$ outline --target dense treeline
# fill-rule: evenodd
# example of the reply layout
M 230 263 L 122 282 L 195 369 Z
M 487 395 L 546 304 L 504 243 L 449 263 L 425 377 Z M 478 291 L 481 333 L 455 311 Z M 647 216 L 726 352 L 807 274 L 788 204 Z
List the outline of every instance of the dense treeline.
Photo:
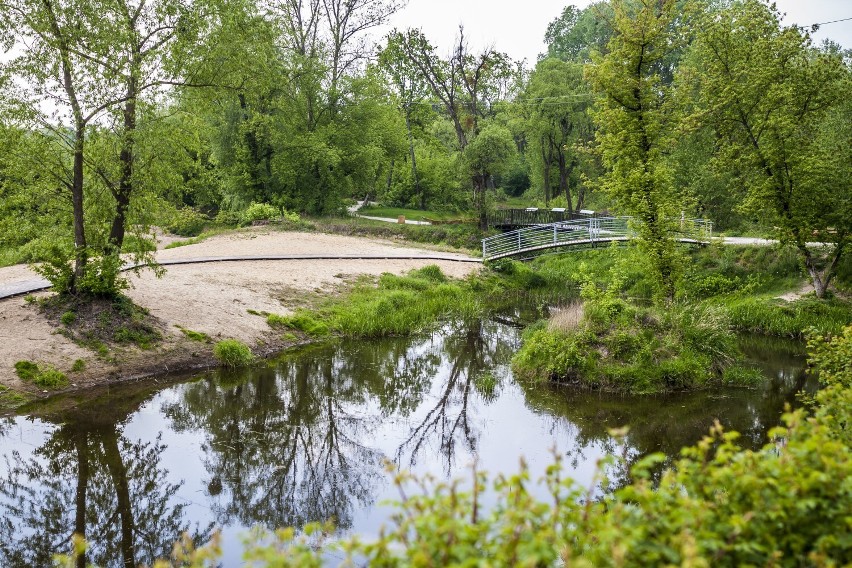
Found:
M 117 289 L 118 252 L 149 260 L 151 227 L 212 219 L 233 224 L 253 202 L 315 216 L 343 213 L 347 199 L 368 197 L 395 206 L 468 211 L 481 225 L 494 201 L 523 197 L 521 204 L 615 210 L 638 217 L 644 244 L 667 297 L 673 297 L 678 276 L 678 257 L 666 236 L 670 220 L 686 215 L 710 217 L 720 230 L 767 228 L 796 247 L 821 297 L 848 245 L 852 212 L 851 55 L 833 44 L 814 45 L 805 29 L 781 26 L 779 13 L 764 1 L 616 0 L 597 2 L 582 10 L 569 6 L 546 29 L 547 52 L 533 65 L 492 49 L 471 48 L 461 28 L 453 48 L 442 54 L 419 29 L 396 30 L 379 37 L 389 17 L 403 6 L 396 0 L 283 0 L 271 4 L 239 0 L 1 0 L 0 23 L 7 52 L 0 67 L 0 255 L 5 263 L 47 259 L 43 269 L 59 288 L 109 294 Z M 805 245 L 814 239 L 830 243 L 820 254 Z

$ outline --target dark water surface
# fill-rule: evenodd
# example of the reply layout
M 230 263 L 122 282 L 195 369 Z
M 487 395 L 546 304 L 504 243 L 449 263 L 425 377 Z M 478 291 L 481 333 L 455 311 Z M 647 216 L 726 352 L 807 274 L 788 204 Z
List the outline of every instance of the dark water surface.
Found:
M 508 364 L 519 343 L 519 331 L 506 324 L 483 322 L 446 328 L 426 338 L 342 342 L 288 353 L 257 369 L 204 374 L 164 388 L 149 384 L 118 389 L 85 400 L 57 399 L 33 410 L 33 415 L 0 422 L 0 566 L 45 566 L 53 552 L 66 550 L 69 534 L 83 530 L 93 545 L 89 560 L 106 567 L 121 564 L 122 558 L 148 563 L 168 552 L 184 530 L 204 541 L 215 527 L 223 530 L 226 566 L 239 565 L 241 536 L 252 526 L 278 527 L 334 518 L 343 532 L 374 536 L 391 511 L 382 501 L 398 497 L 384 470 L 383 461 L 441 478 L 465 476 L 474 458 L 489 472 L 516 472 L 522 455 L 536 478 L 552 460 L 553 448 L 567 457 L 566 462 L 578 482 L 589 484 L 598 458 L 613 450 L 633 460 L 655 450 L 674 457 L 680 448 L 701 438 L 716 419 L 743 434 L 742 443 L 751 448 L 764 444 L 768 430 L 777 425 L 785 403 L 795 403 L 795 392 L 816 388 L 803 372 L 803 354 L 798 343 L 743 338 L 745 350 L 769 379 L 757 390 L 726 389 L 657 397 L 625 397 L 553 387 L 526 389 L 515 383 Z M 608 431 L 625 424 L 631 427 L 624 446 L 618 446 Z

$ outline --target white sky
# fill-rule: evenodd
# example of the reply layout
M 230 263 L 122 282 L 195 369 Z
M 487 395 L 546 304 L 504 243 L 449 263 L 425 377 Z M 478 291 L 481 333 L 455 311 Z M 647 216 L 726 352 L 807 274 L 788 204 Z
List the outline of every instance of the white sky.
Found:
M 459 24 L 464 24 L 471 48 L 475 50 L 490 45 L 516 59 L 527 58 L 531 65 L 535 63 L 538 54 L 544 51 L 543 37 L 548 23 L 557 17 L 566 5 L 573 4 L 582 8 L 589 4 L 590 0 L 527 0 L 515 1 L 497 0 L 409 0 L 407 7 L 393 16 L 390 25 L 401 29 L 412 27 L 423 29 L 426 35 L 439 49 L 439 53 L 447 52 L 455 39 Z M 805 25 L 852 17 L 852 0 L 776 0 L 779 10 L 787 15 L 783 23 Z M 816 42 L 829 37 L 846 48 L 852 48 L 852 20 L 823 26 L 814 37 Z

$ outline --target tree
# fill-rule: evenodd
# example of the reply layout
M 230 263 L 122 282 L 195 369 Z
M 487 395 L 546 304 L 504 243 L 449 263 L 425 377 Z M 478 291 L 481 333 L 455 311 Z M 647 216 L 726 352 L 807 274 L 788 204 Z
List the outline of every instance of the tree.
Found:
M 168 56 L 182 35 L 192 35 L 206 14 L 202 3 L 185 5 L 179 0 L 138 1 L 126 0 L 4 0 L 0 5 L 4 17 L 0 26 L 16 49 L 16 55 L 4 65 L 4 74 L 20 79 L 9 113 L 15 123 L 50 139 L 57 150 L 64 144 L 69 163 L 60 154 L 55 182 L 69 191 L 73 222 L 73 272 L 67 273 L 66 258 L 59 256 L 46 271 L 57 289 L 71 291 L 116 292 L 116 282 L 132 199 L 138 186 L 136 142 L 142 107 L 163 97 L 165 88 L 186 81 L 180 77 L 182 69 Z M 115 202 L 106 228 L 100 221 L 86 220 L 94 184 L 107 189 Z M 113 136 L 112 144 L 102 144 L 100 156 L 90 152 L 87 142 L 92 135 L 102 140 Z
M 823 297 L 849 244 L 852 227 L 852 194 L 849 190 L 849 121 L 850 75 L 839 54 L 813 48 L 808 35 L 796 27 L 780 28 L 778 10 L 758 0 L 750 0 L 731 5 L 703 23 L 691 55 L 691 66 L 686 76 L 698 100 L 694 118 L 712 125 L 723 142 L 716 157 L 720 167 L 737 172 L 748 193 L 743 207 L 778 228 L 780 238 L 797 249 L 819 298 Z M 825 260 L 807 242 L 815 240 L 826 242 Z
M 661 159 L 672 124 L 669 102 L 671 90 L 658 70 L 673 48 L 671 25 L 675 17 L 674 0 L 642 0 L 638 2 L 620 0 L 612 4 L 614 15 L 612 22 L 614 34 L 608 45 L 609 52 L 587 67 L 587 77 L 602 96 L 593 115 L 599 128 L 597 137 L 603 162 L 607 170 L 601 184 L 621 207 L 636 218 L 640 244 L 650 256 L 660 290 L 670 301 L 674 296 L 678 263 L 669 225 L 677 209 L 670 180 Z
M 480 121 L 492 115 L 497 102 L 506 98 L 517 74 L 517 69 L 513 67 L 508 56 L 488 47 L 476 55 L 471 52 L 464 36 L 464 30 L 460 27 L 460 33 L 449 59 L 444 59 L 435 54 L 435 49 L 420 30 L 408 30 L 401 35 L 400 42 L 405 55 L 428 85 L 433 95 L 439 100 L 443 110 L 453 125 L 459 149 L 463 154 L 468 144 L 480 133 Z M 490 173 L 484 177 L 471 172 L 473 199 L 482 227 L 486 227 L 485 197 L 486 191 L 494 186 Z
M 510 131 L 504 127 L 494 124 L 489 124 L 467 145 L 462 155 L 469 176 L 473 179 L 474 187 L 479 189 L 474 193 L 474 205 L 480 216 L 480 226 L 483 228 L 487 227 L 486 210 L 486 188 L 489 180 L 502 171 L 516 151 L 515 145 Z
M 585 63 L 591 62 L 591 54 L 595 52 L 604 53 L 613 32 L 609 19 L 613 16 L 607 2 L 596 2 L 581 10 L 573 5 L 566 6 L 560 16 L 549 23 L 545 33 L 544 41 L 547 46 L 547 53 L 539 58 L 551 57 L 566 61 Z
M 379 64 L 388 76 L 399 100 L 399 104 L 404 115 L 409 145 L 409 151 L 411 162 L 411 171 L 415 192 L 420 198 L 420 208 L 426 210 L 426 188 L 422 188 L 418 177 L 414 144 L 414 139 L 411 122 L 415 107 L 423 102 L 427 93 L 428 85 L 417 69 L 405 55 L 404 48 L 405 37 L 399 32 L 394 31 L 388 37 L 386 46 L 379 55 Z
M 541 179 L 546 203 L 558 193 L 554 189 L 551 193 L 552 173 L 554 165 L 558 173 L 558 191 L 565 196 L 569 208 L 579 211 L 583 206 L 585 198 L 585 185 L 580 183 L 577 171 L 584 162 L 583 148 L 592 141 L 594 134 L 590 113 L 592 95 L 588 90 L 583 78 L 582 66 L 575 63 L 567 63 L 551 57 L 538 63 L 526 88 L 523 104 L 528 107 L 528 117 L 525 127 L 530 144 L 530 161 L 539 168 L 537 177 Z M 571 184 L 577 189 L 572 196 Z

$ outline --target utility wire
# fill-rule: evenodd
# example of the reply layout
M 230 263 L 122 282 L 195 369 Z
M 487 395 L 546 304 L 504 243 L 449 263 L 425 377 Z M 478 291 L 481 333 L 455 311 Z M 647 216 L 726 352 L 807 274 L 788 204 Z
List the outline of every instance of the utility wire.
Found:
M 820 26 L 829 24 L 842 22 L 852 20 L 852 17 L 847 17 L 849 18 L 845 18 L 831 21 L 813 24 L 811 25 L 816 26 Z

